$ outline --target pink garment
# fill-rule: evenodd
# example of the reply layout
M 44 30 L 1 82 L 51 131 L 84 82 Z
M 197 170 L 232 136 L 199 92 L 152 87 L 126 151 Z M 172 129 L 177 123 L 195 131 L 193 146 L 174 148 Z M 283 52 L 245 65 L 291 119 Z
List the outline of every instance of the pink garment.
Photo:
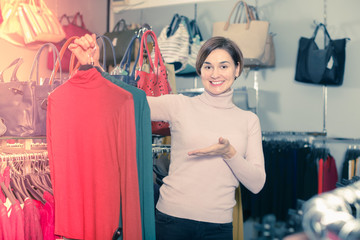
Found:
M 134 103 L 131 93 L 117 86 L 103 77 L 96 69 L 92 69 L 85 71 L 79 70 L 74 76 L 58 87 L 48 96 L 47 115 L 47 142 L 52 184 L 55 202 L 55 233 L 71 239 L 111 239 L 119 224 L 120 208 L 122 204 L 123 235 L 125 239 L 137 240 L 142 238 L 138 175 L 136 156 L 136 141 Z
M 39 210 L 36 206 L 33 199 L 27 198 L 26 198 L 24 202 L 24 209 L 23 207 L 24 215 L 24 227 L 25 239 L 28 240 L 41 240 L 43 239 L 43 235 L 41 226 L 40 221 L 40 214 Z
M 158 97 L 147 97 L 149 103 L 152 121 L 165 121 L 170 122 L 171 130 L 171 162 L 168 175 L 163 179 L 164 183 L 160 189 L 160 197 L 156 207 L 162 212 L 172 216 L 200 221 L 219 223 L 232 223 L 233 207 L 236 203 L 235 198 L 235 189 L 239 186 L 239 182 L 253 193 L 258 193 L 264 186 L 266 177 L 262 144 L 261 130 L 259 118 L 253 112 L 240 109 L 233 102 L 233 90 L 222 94 L 215 95 L 205 91 L 203 94 L 193 97 L 189 97 L 179 94 L 169 94 Z M 231 158 L 226 160 L 219 156 L 189 156 L 187 152 L 208 147 L 218 142 L 219 137 L 227 138 L 237 153 Z
M 0 240 L 4 240 L 13 239 L 11 226 L 6 206 L 2 203 L 0 203 Z
M 0 191 L 0 199 L 2 203 L 5 203 L 6 199 L 6 197 L 4 193 L 2 192 L 4 191 Z M 0 183 L 3 182 L 4 182 L 4 178 L 0 173 Z
M 46 201 L 46 203 L 42 206 L 44 207 L 40 210 L 41 218 L 41 226 L 43 234 L 43 239 L 46 240 L 52 240 L 56 239 L 56 237 L 54 233 L 55 227 L 55 222 L 54 224 L 55 219 L 54 210 L 54 197 L 48 192 L 44 192 L 43 197 Z
M 18 200 L 16 200 L 16 202 L 10 206 L 9 212 L 11 209 L 10 218 L 9 216 L 12 231 L 12 235 L 14 240 L 25 240 L 24 225 L 24 213 L 22 209 Z
M 5 186 L 8 188 L 9 188 L 10 184 L 10 168 L 8 165 L 4 170 L 3 174 Z
M 54 212 L 54 207 L 55 203 L 54 202 L 54 198 L 52 194 L 48 192 L 44 192 L 43 197 L 46 200 L 45 204 L 37 200 L 33 200 L 34 204 L 38 210 L 40 215 L 40 224 L 42 231 L 44 240 L 51 240 L 60 239 L 62 238 L 56 235 L 55 236 L 54 229 L 55 229 L 54 224 L 55 219 Z

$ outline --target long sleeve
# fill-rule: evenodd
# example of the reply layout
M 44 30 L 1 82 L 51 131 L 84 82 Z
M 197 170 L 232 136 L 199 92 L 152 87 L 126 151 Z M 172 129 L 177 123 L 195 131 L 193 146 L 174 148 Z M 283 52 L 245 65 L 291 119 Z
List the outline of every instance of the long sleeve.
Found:
M 236 155 L 232 158 L 224 161 L 229 165 L 237 179 L 247 188 L 255 194 L 259 192 L 263 187 L 265 183 L 266 177 L 262 144 L 261 131 L 259 120 L 256 116 L 254 116 L 255 120 L 249 124 L 248 137 L 248 141 L 245 155 L 243 155 L 237 151 Z M 243 170 L 246 169 L 246 171 Z
M 156 207 L 160 211 L 175 217 L 218 223 L 232 222 L 232 209 L 235 205 L 234 192 L 240 182 L 255 193 L 261 190 L 265 182 L 264 158 L 262 148 L 260 123 L 258 118 L 254 113 L 240 109 L 232 103 L 233 90 L 219 95 L 213 95 L 207 92 L 194 97 L 189 97 L 179 94 L 171 94 L 158 97 L 147 97 L 150 106 L 151 120 L 156 121 L 169 121 L 171 131 L 171 162 L 168 175 L 163 180 L 164 184 L 160 187 L 160 196 Z M 189 156 L 187 152 L 210 146 L 218 142 L 219 137 L 223 137 L 229 140 L 238 153 L 231 159 L 224 161 L 221 156 Z
M 95 68 L 85 71 L 79 71 L 72 77 L 50 94 L 48 98 L 47 128 L 48 134 L 48 148 L 55 203 L 55 234 L 73 239 L 110 239 L 119 225 L 121 200 L 124 219 L 124 235 L 128 239 L 142 239 L 142 234 L 139 195 L 139 188 L 136 155 L 136 140 L 133 98 L 131 94 L 108 81 Z
M 132 99 L 122 104 L 133 106 L 128 109 L 125 109 L 120 115 L 123 122 L 122 127 L 125 131 L 119 132 L 117 141 L 122 145 L 118 151 L 119 159 L 133 159 L 130 161 L 120 161 L 121 191 L 121 202 L 123 217 L 123 221 L 124 239 L 142 239 L 142 234 L 140 225 L 141 221 L 139 193 L 139 187 L 136 154 L 136 142 L 134 105 Z
M 139 191 L 143 237 L 144 240 L 155 240 L 155 215 L 154 200 L 153 177 L 152 147 L 152 138 L 150 114 L 150 109 L 146 97 L 145 92 L 142 90 L 127 84 L 107 73 L 103 71 L 102 76 L 118 86 L 128 91 L 133 95 L 135 115 L 136 131 L 136 149 L 138 168 Z M 120 216 L 120 224 L 122 227 L 122 216 Z

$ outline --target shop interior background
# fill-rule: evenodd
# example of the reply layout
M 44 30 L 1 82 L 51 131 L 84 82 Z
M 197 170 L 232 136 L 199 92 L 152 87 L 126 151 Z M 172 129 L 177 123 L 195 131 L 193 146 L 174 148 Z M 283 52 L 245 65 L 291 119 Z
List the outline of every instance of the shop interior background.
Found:
M 360 138 L 360 79 L 359 57 L 360 51 L 360 16 L 357 11 L 360 7 L 360 1 L 356 0 L 339 1 L 335 0 L 305 0 L 301 1 L 287 0 L 246 0 L 247 3 L 257 7 L 262 19 L 270 21 L 270 31 L 276 34 L 274 38 L 276 54 L 276 68 L 261 69 L 257 72 L 252 70 L 242 74 L 233 87 L 254 87 L 254 82 L 259 85 L 257 113 L 260 119 L 263 131 L 326 132 L 328 137 L 341 138 Z M 193 19 L 196 11 L 197 21 L 203 36 L 206 39 L 212 36 L 212 23 L 218 21 L 226 21 L 229 14 L 236 1 L 232 0 L 213 0 L 154 7 L 143 9 L 134 9 L 130 6 L 115 14 L 110 8 L 108 16 L 108 0 L 80 0 L 76 1 L 64 0 L 46 0 L 48 7 L 56 13 L 59 17 L 63 14 L 73 15 L 79 11 L 83 16 L 86 27 L 94 33 L 103 34 L 107 29 L 108 17 L 112 18 L 110 25 L 111 31 L 114 22 L 123 18 L 129 23 L 149 23 L 157 35 L 171 20 L 175 12 Z M 350 38 L 346 47 L 346 59 L 343 85 L 338 87 L 326 87 L 326 102 L 324 95 L 324 88 L 320 86 L 299 83 L 294 80 L 297 51 L 300 37 L 311 37 L 315 26 L 314 22 L 325 22 L 332 39 L 345 38 Z M 18 72 L 18 76 L 21 81 L 26 81 L 29 77 L 31 67 L 36 51 L 18 47 L 0 39 L 1 56 L 0 61 L 0 69 L 4 68 L 13 60 L 18 57 L 23 57 L 24 61 Z M 329 148 L 337 163 L 337 167 L 340 174 L 345 152 L 349 145 L 348 142 L 335 141 L 323 143 Z M 193 79 L 177 78 L 177 89 L 192 87 Z M 46 71 L 46 53 L 40 60 L 41 71 Z M 130 0 L 130 5 L 143 1 L 137 0 Z M 173 0 L 168 3 L 182 2 L 180 0 Z M 5 73 L 4 78 L 9 80 L 9 74 Z M 157 0 L 143 0 L 153 2 Z M 319 43 L 323 41 L 320 36 Z

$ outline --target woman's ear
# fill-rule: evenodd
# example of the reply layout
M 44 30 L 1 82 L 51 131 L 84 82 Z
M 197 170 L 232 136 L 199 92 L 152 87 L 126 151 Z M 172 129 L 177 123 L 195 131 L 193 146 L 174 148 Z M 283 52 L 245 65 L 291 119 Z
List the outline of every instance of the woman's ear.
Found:
M 240 69 L 241 71 L 240 66 L 240 62 L 237 62 L 235 74 L 235 79 L 239 77 L 240 75 L 240 71 L 241 73 Z

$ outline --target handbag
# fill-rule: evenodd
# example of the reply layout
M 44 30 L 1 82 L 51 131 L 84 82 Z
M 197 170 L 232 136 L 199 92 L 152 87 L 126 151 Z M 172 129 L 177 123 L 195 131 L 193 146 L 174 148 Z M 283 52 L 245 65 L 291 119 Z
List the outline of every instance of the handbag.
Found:
M 137 50 L 137 55 L 134 62 L 133 63 L 132 70 L 130 70 L 131 62 L 132 51 L 133 51 L 136 41 L 141 41 L 141 39 L 139 35 L 134 35 L 130 41 L 127 48 L 125 53 L 119 65 L 115 67 L 111 73 L 111 75 L 124 82 L 135 87 L 137 87 L 137 81 L 135 80 L 135 76 L 136 66 L 137 66 L 140 54 L 140 44 L 138 44 L 139 48 L 138 52 Z
M 35 0 L 30 0 L 27 2 L 23 2 L 19 3 L 17 10 L 18 18 L 19 18 L 24 35 L 24 40 L 25 44 L 35 43 L 40 42 L 53 42 L 55 43 L 61 41 L 65 37 L 65 33 L 58 19 L 55 15 L 47 6 L 43 0 L 38 0 L 38 6 L 35 2 Z
M 274 42 L 273 37 L 274 39 L 275 34 L 271 32 L 270 31 L 267 35 L 265 47 L 263 56 L 260 58 L 258 62 L 254 62 L 255 67 L 268 68 L 275 67 L 276 60 L 275 55 L 275 49 Z M 253 20 L 259 20 L 259 17 L 256 8 L 248 5 L 250 17 Z
M 137 88 L 144 90 L 147 96 L 158 96 L 171 93 L 171 88 L 167 79 L 167 75 L 166 68 L 162 59 L 160 51 L 155 33 L 151 30 L 147 30 L 142 36 L 140 46 L 139 66 L 139 70 L 135 70 L 135 77 L 137 81 Z M 169 136 L 170 134 L 169 123 L 161 121 L 152 121 L 152 133 L 164 136 Z M 150 68 L 148 72 L 141 70 L 144 62 L 144 46 L 146 52 Z M 153 42 L 154 59 L 153 61 L 150 53 L 147 40 L 148 36 L 152 38 Z
M 321 23 L 317 25 L 311 38 L 301 37 L 299 41 L 296 64 L 295 80 L 299 82 L 316 84 L 338 86 L 342 85 L 345 65 L 345 55 L 347 38 L 332 40 L 324 24 Z M 315 41 L 319 28 L 323 28 L 325 36 L 326 43 L 323 49 L 319 48 Z
M 39 77 L 39 65 L 41 53 L 48 48 L 52 49 L 54 63 L 56 61 L 61 62 L 59 53 L 56 46 L 51 43 L 44 43 L 37 52 L 34 58 L 29 79 L 29 82 L 32 82 L 33 88 L 34 89 L 33 96 L 34 119 L 33 124 L 33 128 L 34 130 L 32 134 L 34 136 L 46 136 L 46 123 L 47 103 L 47 99 L 49 94 L 59 86 L 63 83 L 62 72 L 62 68 L 61 64 L 59 65 L 60 71 L 60 79 L 53 80 L 50 84 L 50 77 L 44 78 L 42 83 L 41 81 L 42 77 Z M 33 75 L 36 69 L 36 75 L 34 80 Z M 65 44 L 62 48 L 68 48 Z M 55 68 L 53 66 L 53 73 L 54 75 Z
M 175 73 L 186 73 L 195 72 L 195 67 L 191 65 L 187 66 L 191 53 L 194 52 L 194 55 L 198 55 L 195 48 L 201 43 L 198 40 L 192 49 L 192 45 L 194 40 L 191 34 L 190 21 L 186 16 L 181 16 L 178 14 L 174 14 L 170 24 L 164 27 L 161 32 L 158 38 L 158 42 L 161 53 L 163 58 L 166 63 L 174 64 Z M 154 51 L 152 54 L 154 55 Z
M 246 3 L 241 0 L 236 3 L 233 8 L 226 22 L 213 22 L 213 32 L 212 36 L 222 36 L 228 38 L 232 40 L 238 45 L 241 50 L 243 54 L 244 60 L 244 66 L 252 66 L 256 62 L 260 61 L 260 60 L 264 54 L 267 36 L 268 36 L 269 26 L 269 22 L 265 21 L 255 20 L 251 20 L 249 14 L 249 10 Z M 246 22 L 240 22 L 241 16 L 237 23 L 230 23 L 231 18 L 234 12 L 238 5 L 243 7 L 241 9 L 240 16 L 244 11 L 246 16 Z
M 16 1 L 5 1 L 2 7 L 3 22 L 0 26 L 0 31 L 1 37 L 10 42 L 13 44 L 20 46 L 25 46 L 24 38 L 24 34 L 18 17 L 16 14 L 16 11 L 19 5 L 20 1 L 20 0 Z
M 65 34 L 65 38 L 60 41 L 60 42 L 54 44 L 59 52 L 66 41 L 66 40 L 73 36 L 83 36 L 87 34 L 91 35 L 92 33 L 86 27 L 83 19 L 83 15 L 79 12 L 77 12 L 74 16 L 72 20 L 73 21 L 70 21 L 70 17 L 65 14 L 61 16 L 60 21 L 64 30 Z M 65 72 L 69 72 L 69 66 L 71 54 L 71 51 L 67 49 L 65 52 L 61 62 L 62 71 Z M 50 48 L 48 54 L 47 63 L 47 67 L 49 70 L 53 70 L 53 55 L 52 48 Z M 65 21 L 68 23 L 63 23 L 63 21 Z
M 120 62 L 122 59 L 126 51 L 128 44 L 139 28 L 132 29 L 128 29 L 126 22 L 123 18 L 117 22 L 112 31 L 113 32 L 107 32 L 103 34 L 105 36 L 109 38 L 115 50 L 116 54 L 116 62 Z M 105 51 L 100 51 L 104 54 L 100 54 L 100 56 L 99 60 L 103 63 L 104 56 L 108 56 L 106 60 L 109 64 L 112 61 L 111 56 L 112 55 L 108 55 Z M 110 43 L 106 43 L 107 50 L 111 48 Z M 132 57 L 132 61 L 134 59 L 133 55 Z
M 193 41 L 189 41 L 189 53 L 186 61 L 184 61 L 182 66 L 176 72 L 176 74 L 180 74 L 195 73 L 196 71 L 196 61 L 198 53 L 201 47 L 204 43 L 200 29 L 195 19 L 189 22 L 187 26 L 190 33 L 190 37 Z
M 20 81 L 17 77 L 17 72 L 19 68 L 23 62 L 23 58 L 18 58 L 13 61 L 4 69 L 0 73 L 0 116 L 3 120 L 4 125 L 6 126 L 7 130 L 4 134 L 4 136 L 24 137 L 31 136 L 33 133 L 33 107 L 32 86 L 31 82 L 24 81 Z M 5 83 L 3 75 L 5 71 L 12 67 L 14 67 L 10 80 Z

